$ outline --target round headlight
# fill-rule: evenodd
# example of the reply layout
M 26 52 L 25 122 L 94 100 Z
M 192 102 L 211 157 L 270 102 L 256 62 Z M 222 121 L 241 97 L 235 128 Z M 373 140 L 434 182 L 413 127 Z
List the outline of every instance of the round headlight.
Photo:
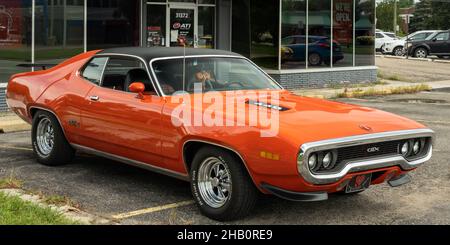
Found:
M 315 168 L 317 164 L 317 155 L 315 154 L 313 154 L 309 157 L 308 162 L 309 167 L 311 170 Z
M 418 154 L 420 150 L 420 144 L 419 140 L 417 140 L 414 142 L 413 149 L 414 154 Z
M 404 157 L 405 156 L 408 154 L 409 150 L 409 144 L 410 143 L 406 142 L 402 145 L 401 149 L 401 153 Z
M 331 152 L 327 152 L 329 153 L 326 153 L 322 161 L 323 167 L 327 169 L 331 166 L 332 160 L 333 157 Z

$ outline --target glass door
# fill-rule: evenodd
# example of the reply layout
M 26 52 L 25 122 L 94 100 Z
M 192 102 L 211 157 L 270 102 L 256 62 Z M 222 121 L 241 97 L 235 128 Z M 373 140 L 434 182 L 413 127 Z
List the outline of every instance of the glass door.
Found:
M 180 40 L 186 44 L 186 47 L 197 47 L 197 29 L 196 22 L 197 24 L 196 7 L 191 7 L 177 6 L 171 4 L 169 10 L 169 22 L 168 20 L 169 28 L 169 46 L 172 47 L 182 46 Z

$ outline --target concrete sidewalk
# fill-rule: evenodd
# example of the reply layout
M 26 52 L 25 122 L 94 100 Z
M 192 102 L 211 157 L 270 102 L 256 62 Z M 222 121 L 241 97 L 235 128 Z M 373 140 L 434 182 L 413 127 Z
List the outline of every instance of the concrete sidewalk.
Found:
M 346 87 L 344 84 L 339 88 L 332 88 L 310 89 L 305 89 L 292 91 L 296 94 L 309 97 L 323 98 L 327 99 L 331 98 L 335 98 L 338 94 L 342 93 L 346 90 L 354 90 L 359 89 L 357 90 L 365 91 L 373 89 L 382 91 L 389 90 L 393 88 L 413 86 L 424 84 L 429 85 L 433 89 L 437 89 L 450 87 L 450 80 L 442 81 L 431 82 L 421 83 L 403 82 L 399 81 L 383 80 L 386 84 L 372 85 L 368 84 L 365 87 L 363 83 L 357 86 L 350 86 Z
M 4 133 L 11 132 L 29 130 L 31 129 L 31 126 L 13 113 L 11 112 L 4 112 L 0 113 L 0 133 Z

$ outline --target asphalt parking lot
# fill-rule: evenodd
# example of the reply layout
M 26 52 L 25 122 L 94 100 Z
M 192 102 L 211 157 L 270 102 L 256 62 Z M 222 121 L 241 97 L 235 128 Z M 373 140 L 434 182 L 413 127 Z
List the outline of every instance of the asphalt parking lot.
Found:
M 420 121 L 435 130 L 437 137 L 433 159 L 412 173 L 413 181 L 407 185 L 396 188 L 390 188 L 385 184 L 373 186 L 363 193 L 352 196 L 331 196 L 328 201 L 311 203 L 295 203 L 272 197 L 263 197 L 250 217 L 234 222 L 238 224 L 450 224 L 450 89 L 444 90 L 417 94 L 359 99 L 344 99 L 340 101 L 378 108 Z M 202 216 L 192 202 L 189 184 L 178 180 L 97 157 L 79 154 L 74 162 L 68 165 L 59 167 L 48 167 L 37 164 L 31 150 L 30 131 L 0 134 L 0 178 L 5 178 L 12 175 L 24 181 L 24 188 L 33 191 L 40 191 L 48 195 L 56 194 L 68 197 L 87 212 L 116 221 L 122 224 L 219 224 Z

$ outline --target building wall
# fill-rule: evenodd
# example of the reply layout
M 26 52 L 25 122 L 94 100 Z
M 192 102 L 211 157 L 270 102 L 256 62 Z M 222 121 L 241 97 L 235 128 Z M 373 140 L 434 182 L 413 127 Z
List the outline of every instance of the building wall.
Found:
M 376 82 L 377 78 L 377 71 L 376 67 L 369 67 L 367 68 L 363 68 L 343 70 L 329 70 L 309 72 L 293 73 L 273 73 L 269 75 L 282 85 L 285 89 L 292 90 L 302 89 L 309 88 L 320 88 L 327 87 L 335 85 L 344 85 L 360 83 L 371 83 Z

